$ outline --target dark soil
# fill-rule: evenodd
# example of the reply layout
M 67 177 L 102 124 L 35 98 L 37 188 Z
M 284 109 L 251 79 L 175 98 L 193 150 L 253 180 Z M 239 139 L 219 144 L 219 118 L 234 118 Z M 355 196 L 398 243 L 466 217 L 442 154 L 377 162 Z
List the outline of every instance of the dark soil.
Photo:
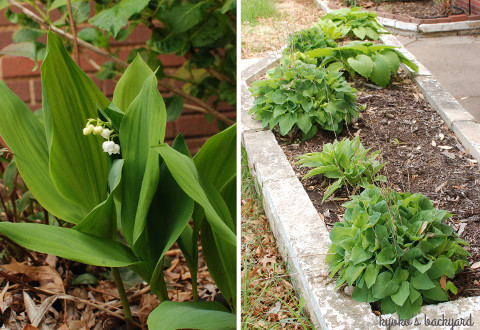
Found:
M 369 11 L 373 11 L 404 15 L 409 17 L 422 19 L 429 18 L 447 17 L 441 13 L 441 1 L 431 0 L 405 1 L 381 1 L 357 0 L 357 5 L 352 5 L 352 7 L 357 6 Z M 451 15 L 464 14 L 465 12 L 458 8 L 452 6 Z M 329 0 L 332 4 L 343 7 L 345 2 L 340 0 Z
M 472 156 L 467 154 L 450 129 L 446 126 L 441 118 L 430 106 L 411 80 L 406 75 L 400 74 L 387 89 L 378 89 L 361 79 L 356 79 L 353 83 L 358 92 L 357 103 L 365 105 L 367 109 L 360 114 L 359 120 L 345 129 L 337 138 L 359 136 L 364 146 L 373 150 L 382 150 L 383 160 L 388 162 L 383 171 L 393 189 L 403 192 L 421 193 L 429 197 L 437 208 L 446 210 L 454 215 L 447 221 L 460 236 L 471 245 L 465 248 L 472 254 L 469 260 L 472 265 L 480 260 L 480 190 L 478 186 L 480 182 L 480 171 Z M 340 205 L 348 200 L 349 195 L 356 192 L 344 188 L 340 189 L 324 203 L 321 202 L 326 187 L 333 182 L 321 176 L 314 176 L 302 182 L 319 214 L 324 216 L 328 230 L 343 216 L 344 208 Z M 333 142 L 336 134 L 320 130 L 315 137 L 303 143 L 298 143 L 300 135 L 288 140 L 277 135 L 277 139 L 299 178 L 303 177 L 310 169 L 294 165 L 297 157 L 305 153 L 322 151 L 322 144 Z M 457 296 L 480 296 L 480 268 L 466 270 L 457 276 L 454 281 L 459 290 Z

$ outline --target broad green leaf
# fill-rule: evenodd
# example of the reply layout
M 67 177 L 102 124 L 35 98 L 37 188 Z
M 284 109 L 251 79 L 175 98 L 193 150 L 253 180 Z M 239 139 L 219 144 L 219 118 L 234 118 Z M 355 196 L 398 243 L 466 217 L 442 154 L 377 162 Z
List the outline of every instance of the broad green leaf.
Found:
M 166 115 L 164 103 L 157 87 L 157 80 L 153 72 L 145 81 L 140 93 L 129 106 L 122 121 L 119 133 L 122 156 L 125 161 L 123 168 L 123 187 L 121 229 L 126 240 L 132 245 L 136 242 L 145 229 L 148 210 L 156 191 L 159 178 L 159 156 L 151 147 L 163 142 L 166 126 Z M 135 251 L 146 252 L 135 244 Z
M 137 97 L 141 90 L 145 81 L 153 72 L 140 56 L 138 54 L 125 71 L 115 87 L 112 103 L 122 111 L 126 112 L 133 100 Z
M 434 261 L 430 260 L 425 264 L 419 263 L 421 262 L 417 259 L 415 259 L 412 264 L 414 267 L 422 273 L 424 273 L 432 267 L 433 262 Z
M 45 118 L 47 142 L 49 149 L 49 169 L 51 178 L 59 193 L 75 203 L 89 210 L 91 210 L 106 199 L 109 161 L 108 154 L 104 153 L 102 149 L 103 138 L 99 136 L 83 136 L 82 131 L 88 119 L 97 117 L 97 104 L 102 108 L 108 105 L 108 100 L 99 90 L 93 82 L 73 61 L 65 49 L 61 38 L 52 32 L 48 32 L 48 37 L 46 57 L 41 67 L 43 94 L 43 109 Z
M 110 267 L 121 267 L 131 265 L 138 261 L 130 249 L 124 245 L 116 241 L 98 237 L 90 234 L 80 232 L 76 230 L 65 228 L 33 223 L 20 223 L 0 222 L 0 232 L 8 237 L 18 244 L 28 249 L 43 253 L 50 254 L 75 261 L 92 265 Z
M 215 187 L 219 191 L 232 177 L 236 175 L 236 124 L 235 124 L 221 132 L 216 134 L 207 140 L 202 147 L 193 158 L 196 167 L 199 173 Z
M 93 209 L 87 217 L 74 227 L 74 229 L 84 233 L 88 233 L 96 236 L 110 239 L 114 239 L 116 236 L 116 220 L 115 216 L 114 193 L 120 183 L 123 164 L 123 160 L 118 159 L 114 161 L 109 174 L 109 184 L 111 192 L 106 200 Z
M 402 306 L 409 296 L 410 292 L 409 287 L 409 282 L 406 281 L 401 283 L 399 288 L 397 292 L 390 296 L 395 303 L 396 304 Z
M 452 278 L 455 276 L 455 269 L 451 260 L 443 257 L 444 258 L 439 258 L 433 262 L 432 266 L 431 267 L 428 271 L 427 273 L 430 279 L 437 279 L 441 277 L 442 275 L 446 275 L 447 277 Z
M 352 250 L 351 260 L 356 264 L 360 263 L 371 258 L 373 254 L 373 252 L 364 249 L 362 245 L 362 242 L 359 240 Z
M 231 313 L 223 306 L 216 302 L 177 302 L 165 301 L 158 306 L 149 316 L 148 321 L 148 328 L 153 329 L 172 330 L 189 328 L 198 329 L 236 329 L 236 315 Z
M 352 31 L 356 37 L 357 37 L 362 40 L 365 39 L 366 33 L 365 27 L 359 26 L 361 27 L 355 28 Z
M 232 245 L 236 245 L 236 236 L 232 230 L 227 224 L 232 223 L 227 207 L 217 192 L 218 196 L 207 196 L 211 191 L 205 191 L 205 187 L 208 182 L 203 182 L 192 160 L 188 157 L 174 150 L 166 144 L 162 144 L 152 148 L 159 153 L 167 165 L 169 170 L 181 188 L 204 209 L 206 217 L 216 234 L 223 238 Z M 223 208 L 218 211 L 212 204 L 213 200 L 217 204 Z M 221 217 L 227 218 L 224 221 Z M 217 213 L 221 210 L 221 214 Z
M 322 199 L 322 203 L 323 202 L 335 192 L 335 191 L 341 187 L 343 183 L 343 179 L 339 179 L 336 181 L 327 188 Z
M 224 14 L 229 11 L 235 8 L 236 8 L 236 0 L 226 0 L 222 7 L 221 6 L 220 11 L 223 15 Z
M 371 73 L 370 78 L 374 83 L 382 87 L 386 87 L 389 83 L 390 81 L 391 71 L 388 63 L 380 56 L 375 56 L 374 54 L 373 61 L 373 68 Z
M 236 246 L 233 246 L 227 242 L 220 236 L 213 232 L 208 221 L 202 221 L 201 233 L 203 253 L 210 273 L 216 284 L 229 304 L 235 311 L 236 301 L 236 259 Z M 229 207 L 231 217 L 234 219 L 236 215 L 236 178 L 234 175 L 229 182 L 225 184 L 221 192 L 222 197 Z
M 385 61 L 389 66 L 391 71 L 395 76 L 398 71 L 400 63 L 399 57 L 398 57 L 396 52 L 392 50 L 385 50 L 380 53 Z
M 176 6 L 170 11 L 161 13 L 164 20 L 168 25 L 173 33 L 178 34 L 186 31 L 193 27 L 202 21 L 203 16 L 204 12 L 200 6 L 204 3 L 200 2 L 195 4 L 189 3 L 182 3 Z
M 395 305 L 393 301 L 390 297 L 387 297 L 381 300 L 381 308 L 382 314 L 390 314 L 395 313 Z
M 377 265 L 376 265 L 372 263 L 368 265 L 365 271 L 365 282 L 368 288 L 372 288 L 370 287 L 375 283 L 379 272 L 382 267 L 383 266 Z
M 89 22 L 99 28 L 109 32 L 115 37 L 117 36 L 121 29 L 127 25 L 129 17 L 143 10 L 148 4 L 149 0 L 122 0 L 119 2 L 114 4 L 113 7 L 104 10 L 98 13 L 89 20 Z
M 35 63 L 32 69 L 32 72 L 36 70 L 38 66 L 37 59 L 37 48 L 34 42 L 28 41 L 13 43 L 7 46 L 0 50 L 0 55 L 17 56 L 25 57 L 32 59 Z
M 152 201 L 148 215 L 147 224 L 148 246 L 151 250 L 153 260 L 160 260 L 182 233 L 193 213 L 194 203 L 192 199 L 182 190 L 168 170 L 166 165 L 163 161 L 160 166 L 160 184 Z M 150 285 L 155 286 L 157 282 L 163 280 L 163 272 L 162 263 L 157 262 Z M 172 146 L 181 150 L 185 143 L 181 134 L 175 140 Z
M 378 275 L 375 283 L 372 287 L 372 293 L 374 297 L 378 299 L 382 299 L 389 296 L 397 291 L 399 286 L 395 281 L 392 281 L 392 276 L 390 272 L 384 271 Z
M 313 124 L 311 119 L 309 115 L 308 114 L 300 113 L 298 115 L 298 120 L 297 125 L 305 134 L 309 132 Z M 310 107 L 311 109 L 311 104 L 313 103 L 310 103 Z
M 418 273 L 417 275 L 411 278 L 410 282 L 413 287 L 418 290 L 428 290 L 434 288 L 435 286 L 434 284 L 428 276 L 427 274 Z
M 434 285 L 436 285 L 432 288 L 427 290 L 423 290 L 422 293 L 423 297 L 426 298 L 436 301 L 448 301 L 448 295 L 447 291 L 441 288 L 439 282 L 435 280 Z
M 361 273 L 362 273 L 366 266 L 363 264 L 358 265 L 350 264 L 346 269 L 345 273 L 345 277 L 347 282 L 350 286 L 352 286 L 354 282 Z
M 360 289 L 357 285 L 355 287 L 352 294 L 352 299 L 356 300 L 357 301 L 370 303 L 378 300 L 372 296 L 371 290 L 365 287 L 361 288 Z
M 394 263 L 396 259 L 395 251 L 393 247 L 389 246 L 387 248 L 383 248 L 380 253 L 376 256 L 376 263 L 379 265 L 388 265 Z
M 48 11 L 50 11 L 56 9 L 60 7 L 68 5 L 67 4 L 67 0 L 54 0 L 50 6 L 49 5 Z M 81 0 L 70 0 L 72 4 Z
M 9 193 L 13 193 L 13 187 L 17 170 L 16 162 L 14 157 L 8 164 L 5 169 L 3 173 L 2 184 L 8 189 Z
M 280 133 L 283 136 L 287 134 L 292 128 L 295 124 L 297 120 L 296 119 L 296 114 L 288 113 L 284 114 L 284 116 L 283 114 L 278 123 L 279 127 Z
M 406 300 L 402 306 L 398 305 L 395 305 L 396 311 L 400 319 L 410 319 L 417 315 L 419 312 L 423 302 L 422 297 L 420 297 L 412 303 L 411 304 L 410 300 Z
M 373 62 L 372 60 L 369 56 L 362 54 L 360 55 L 359 55 L 355 58 L 348 58 L 347 61 L 352 68 L 358 73 L 364 77 L 368 79 L 373 69 Z
M 78 223 L 88 214 L 88 210 L 66 199 L 58 193 L 51 180 L 48 165 L 48 149 L 44 129 L 32 111 L 8 88 L 4 82 L 0 82 L 0 118 L 0 135 L 12 151 L 15 156 L 17 167 L 22 178 L 29 189 L 41 205 L 51 213 L 59 218 L 69 222 Z
M 182 113 L 184 104 L 184 99 L 181 97 L 177 95 L 173 95 L 172 97 L 164 99 L 166 107 L 167 117 L 167 121 L 174 121 L 180 117 Z

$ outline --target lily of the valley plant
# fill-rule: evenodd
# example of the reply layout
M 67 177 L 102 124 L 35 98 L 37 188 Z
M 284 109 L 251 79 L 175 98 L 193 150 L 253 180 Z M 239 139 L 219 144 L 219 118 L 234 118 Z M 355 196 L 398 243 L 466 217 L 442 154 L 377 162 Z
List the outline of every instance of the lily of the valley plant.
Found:
M 0 81 L 0 134 L 14 154 L 20 174 L 33 195 L 46 210 L 61 220 L 64 226 L 29 223 L 0 222 L 0 232 L 26 248 L 97 266 L 111 267 L 118 274 L 118 267 L 129 267 L 143 278 L 162 302 L 150 315 L 148 324 L 151 329 L 201 328 L 235 328 L 236 294 L 236 235 L 235 231 L 236 173 L 235 149 L 236 127 L 231 127 L 208 140 L 197 154 L 192 158 L 182 137 L 178 136 L 171 147 L 164 143 L 166 116 L 164 102 L 158 90 L 156 76 L 139 56 L 132 62 L 116 86 L 112 103 L 108 101 L 91 80 L 70 58 L 58 36 L 51 32 L 48 35 L 47 52 L 41 69 L 44 126 L 33 113 L 4 83 Z M 228 308 L 216 302 L 169 302 L 163 271 L 163 256 L 176 241 L 183 251 L 192 275 L 193 297 L 197 301 L 196 280 L 198 257 L 197 240 L 201 231 L 203 251 L 210 273 L 228 303 Z

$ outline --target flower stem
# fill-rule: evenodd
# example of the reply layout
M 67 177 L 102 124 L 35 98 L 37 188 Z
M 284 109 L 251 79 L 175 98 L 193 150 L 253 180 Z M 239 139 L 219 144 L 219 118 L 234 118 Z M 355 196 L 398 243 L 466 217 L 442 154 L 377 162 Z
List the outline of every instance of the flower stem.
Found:
M 131 330 L 135 329 L 134 325 L 133 324 L 133 319 L 131 313 L 129 304 L 121 277 L 118 268 L 114 267 L 111 268 L 121 301 L 125 318 L 126 320 L 127 330 Z

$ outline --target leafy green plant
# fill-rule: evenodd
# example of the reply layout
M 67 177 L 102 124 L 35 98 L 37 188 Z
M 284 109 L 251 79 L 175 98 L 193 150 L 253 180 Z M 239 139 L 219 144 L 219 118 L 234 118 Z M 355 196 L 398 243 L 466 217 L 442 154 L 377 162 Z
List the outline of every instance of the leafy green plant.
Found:
M 386 182 L 386 177 L 382 175 L 377 175 L 386 163 L 381 163 L 376 159 L 380 155 L 380 151 L 376 151 L 369 154 L 371 149 L 365 149 L 357 136 L 352 140 L 345 138 L 340 141 L 336 140 L 332 143 L 324 144 L 322 152 L 309 153 L 298 157 L 299 161 L 295 164 L 302 164 L 302 167 L 314 167 L 302 179 L 306 179 L 313 176 L 322 174 L 329 179 L 338 179 L 326 189 L 322 201 L 324 201 L 343 185 L 348 185 L 356 189 L 359 187 L 365 187 L 376 181 Z
M 346 45 L 334 48 L 319 48 L 306 52 L 307 57 L 317 58 L 319 66 L 329 66 L 330 69 L 343 69 L 348 72 L 350 76 L 354 77 L 356 72 L 380 86 L 385 87 L 390 83 L 391 76 L 397 73 L 401 62 L 403 63 L 418 73 L 418 67 L 393 46 L 379 44 L 375 44 L 368 42 L 353 41 Z
M 287 45 L 283 53 L 286 54 L 298 52 L 302 52 L 303 53 L 310 50 L 318 48 L 331 47 L 337 47 L 334 36 L 333 38 L 328 32 L 331 30 L 321 28 L 323 27 L 319 24 L 315 24 L 312 28 L 300 30 L 290 35 L 287 40 Z
M 448 300 L 448 291 L 457 294 L 456 286 L 449 280 L 469 265 L 466 258 L 470 254 L 461 246 L 468 244 L 457 237 L 452 228 L 444 222 L 451 214 L 443 210 L 436 209 L 428 198 L 420 194 L 401 193 L 370 186 L 358 196 L 352 196 L 352 200 L 344 204 L 346 210 L 342 221 L 336 223 L 330 234 L 331 244 L 326 260 L 330 264 L 329 268 L 331 277 L 337 274 L 336 289 L 346 283 L 350 286 L 355 286 L 352 296 L 353 299 L 370 303 L 380 300 L 383 315 L 396 312 L 401 319 L 413 318 L 419 311 L 423 303 L 429 304 Z
M 330 72 L 313 64 L 305 63 L 308 59 L 302 58 L 301 54 L 294 54 L 283 57 L 279 65 L 267 73 L 267 79 L 254 82 L 249 89 L 256 98 L 253 106 L 249 113 L 254 115 L 256 119 L 262 120 L 262 127 L 268 126 L 272 129 L 278 125 L 280 134 L 285 135 L 291 131 L 294 126 L 298 127 L 302 132 L 304 140 L 313 137 L 317 131 L 316 123 L 323 129 L 340 133 L 344 123 L 350 123 L 351 118 L 358 118 L 357 106 L 355 104 L 356 90 L 347 83 L 340 72 Z
M 15 56 L 21 55 L 39 61 L 44 58 L 46 49 L 43 38 L 50 29 L 66 38 L 67 48 L 77 59 L 81 57 L 98 69 L 97 79 L 117 79 L 138 53 L 156 73 L 160 86 L 175 94 L 165 99 L 170 120 L 178 119 L 184 107 L 213 116 L 225 123 L 231 125 L 233 121 L 215 109 L 220 100 L 235 106 L 236 100 L 236 0 L 172 1 L 126 0 L 116 1 L 106 0 L 88 1 L 84 0 L 76 1 L 59 0 L 51 1 L 14 1 L 0 1 L 0 9 L 8 7 L 5 13 L 8 20 L 21 27 L 12 35 L 14 43 L 2 49 L 0 53 Z M 120 46 L 110 41 L 122 42 L 132 34 L 137 27 L 147 31 L 149 39 L 146 43 L 131 50 L 127 62 L 119 58 Z M 186 62 L 174 75 L 164 70 L 163 54 L 182 56 Z M 103 63 L 97 63 L 91 51 L 109 60 Z M 177 81 L 185 82 L 182 89 L 175 85 Z M 71 5 L 72 18 L 69 14 L 69 2 Z M 185 99 L 189 100 L 191 104 L 184 104 Z M 212 105 L 207 101 L 213 101 Z
M 166 123 L 165 105 L 158 90 L 156 75 L 138 55 L 117 83 L 112 103 L 100 92 L 93 82 L 72 60 L 63 46 L 63 39 L 49 31 L 45 58 L 41 67 L 44 126 L 28 107 L 4 83 L 0 81 L 0 134 L 15 156 L 19 173 L 33 195 L 46 210 L 61 220 L 63 226 L 20 222 L 0 222 L 0 232 L 26 248 L 97 266 L 111 267 L 121 295 L 122 285 L 118 267 L 128 267 L 142 277 L 162 302 L 149 320 L 150 328 L 172 329 L 189 327 L 197 319 L 207 327 L 216 327 L 220 318 L 224 328 L 235 328 L 236 294 L 236 236 L 235 232 L 236 176 L 235 146 L 236 134 L 235 125 L 209 139 L 192 159 L 183 138 L 179 134 L 171 147 L 164 142 Z M 203 253 L 211 275 L 228 303 L 228 308 L 216 302 L 167 302 L 168 295 L 163 273 L 163 258 L 168 249 L 177 241 L 186 259 L 192 275 L 193 297 L 197 300 L 196 278 L 198 270 L 198 239 L 201 231 Z M 131 319 L 127 300 L 123 297 L 122 301 L 126 318 Z M 176 313 L 183 313 L 181 318 L 168 318 Z M 188 224 L 193 218 L 193 228 Z
M 376 21 L 377 13 L 373 12 L 360 11 L 358 7 L 354 8 L 343 8 L 335 10 L 327 14 L 320 19 L 322 21 L 326 21 L 330 20 L 337 25 L 346 26 L 345 35 L 357 38 L 363 40 L 367 37 L 372 40 L 379 40 L 379 34 L 388 33 L 381 24 Z

